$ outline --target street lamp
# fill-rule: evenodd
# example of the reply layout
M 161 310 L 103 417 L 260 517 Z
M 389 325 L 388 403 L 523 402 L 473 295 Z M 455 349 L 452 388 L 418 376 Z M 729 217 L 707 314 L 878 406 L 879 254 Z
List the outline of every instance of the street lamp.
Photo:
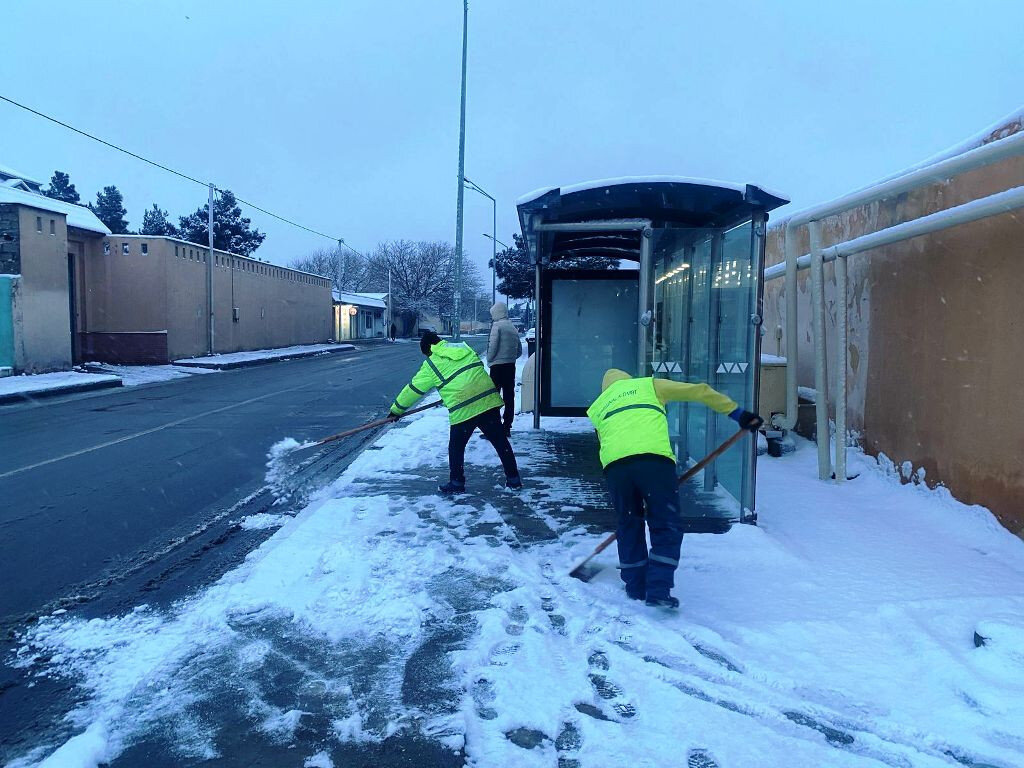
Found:
M 496 300 L 496 246 L 497 242 L 496 235 L 496 201 L 494 197 L 485 191 L 477 184 L 464 176 L 463 177 L 466 186 L 491 200 L 492 204 L 492 223 L 493 235 L 489 236 L 492 241 L 492 305 Z
M 481 234 L 486 238 L 492 240 L 493 247 L 492 250 L 492 305 L 496 300 L 496 246 L 499 245 L 508 250 L 512 248 L 501 241 L 494 236 L 486 233 Z M 506 303 L 508 302 L 508 298 L 506 294 Z
M 455 342 L 461 339 L 461 299 L 462 277 L 463 220 L 465 138 L 466 104 L 467 37 L 468 33 L 468 0 L 463 0 L 464 6 L 462 51 L 460 129 L 458 169 L 457 216 L 457 225 L 455 249 L 456 267 L 454 303 L 454 318 L 455 322 L 454 335 Z

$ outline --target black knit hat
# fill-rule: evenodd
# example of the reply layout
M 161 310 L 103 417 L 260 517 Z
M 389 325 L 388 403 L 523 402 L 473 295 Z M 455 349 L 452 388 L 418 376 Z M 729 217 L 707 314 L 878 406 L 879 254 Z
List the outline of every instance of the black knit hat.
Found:
M 426 356 L 430 356 L 431 352 L 431 347 L 441 341 L 440 337 L 433 331 L 426 331 L 420 339 L 420 348 L 422 353 Z

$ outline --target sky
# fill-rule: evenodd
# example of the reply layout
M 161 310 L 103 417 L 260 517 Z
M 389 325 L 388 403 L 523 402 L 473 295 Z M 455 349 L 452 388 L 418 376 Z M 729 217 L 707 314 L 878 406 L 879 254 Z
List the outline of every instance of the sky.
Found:
M 514 199 L 538 187 L 627 175 L 670 174 L 755 183 L 787 194 L 795 210 L 882 178 L 960 141 L 1022 106 L 1024 4 L 1018 0 L 825 3 L 801 0 L 706 2 L 670 0 L 473 0 L 469 13 L 466 175 L 497 199 L 498 238 L 509 244 L 518 227 Z M 0 93 L 333 237 L 365 253 L 385 239 L 455 240 L 462 10 L 458 0 L 217 0 L 149 0 L 145 2 L 4 0 Z M 122 189 L 132 229 L 154 201 L 177 217 L 203 205 L 208 191 L 0 102 L 0 163 L 47 180 L 55 169 L 67 171 L 85 199 L 109 183 Z M 332 242 L 250 210 L 245 211 L 268 237 L 256 255 L 280 265 Z M 492 203 L 469 189 L 465 198 L 465 250 L 483 268 L 491 252 Z

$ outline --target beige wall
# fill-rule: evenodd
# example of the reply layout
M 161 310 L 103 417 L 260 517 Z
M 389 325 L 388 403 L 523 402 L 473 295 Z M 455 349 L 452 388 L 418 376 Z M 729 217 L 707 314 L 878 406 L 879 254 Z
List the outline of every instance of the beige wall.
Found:
M 849 428 L 857 431 L 866 450 L 926 469 L 928 485 L 945 484 L 959 500 L 986 505 L 1013 531 L 1024 536 L 1024 398 L 1024 323 L 1021 310 L 1024 285 L 1024 216 L 1020 210 L 849 257 Z M 1024 184 L 1024 158 L 1015 158 L 882 202 L 858 208 L 823 222 L 823 245 L 829 245 Z M 814 386 L 808 270 L 799 274 L 799 384 Z M 776 353 L 776 328 L 782 327 L 781 353 L 786 355 L 784 278 L 766 283 L 764 352 Z M 834 353 L 836 297 L 833 267 L 826 264 L 827 335 Z M 783 228 L 778 224 L 769 233 L 766 264 L 783 261 Z M 834 400 L 836 363 L 831 353 L 828 364 L 830 400 Z M 808 252 L 807 231 L 798 229 L 800 253 Z
M 15 346 L 15 369 L 30 373 L 68 369 L 72 363 L 68 283 L 68 249 L 67 228 L 64 215 L 19 205 L 21 275 L 14 306 Z M 37 217 L 41 218 L 42 232 L 37 231 Z M 55 234 L 49 234 L 51 221 Z
M 103 240 L 97 242 L 88 260 L 88 331 L 103 333 L 167 330 L 169 355 L 173 359 L 203 355 L 206 351 L 206 249 L 183 241 L 159 237 L 115 235 L 105 239 L 110 245 L 110 254 L 103 254 Z M 329 341 L 332 334 L 332 301 L 328 280 L 216 251 L 214 269 L 215 351 L 228 352 Z M 239 308 L 239 322 L 232 321 L 232 305 Z M 148 244 L 148 255 L 141 254 L 142 243 Z M 129 246 L 129 254 L 123 254 L 123 243 Z

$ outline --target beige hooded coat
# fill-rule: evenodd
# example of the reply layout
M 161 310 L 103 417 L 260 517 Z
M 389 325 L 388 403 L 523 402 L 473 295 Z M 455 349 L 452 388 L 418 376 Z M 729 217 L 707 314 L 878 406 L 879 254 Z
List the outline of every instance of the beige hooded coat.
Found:
M 517 330 L 513 323 L 508 319 L 508 313 L 506 304 L 502 302 L 497 302 L 490 309 L 492 321 L 487 352 L 488 365 L 514 363 L 522 355 L 522 343 Z

